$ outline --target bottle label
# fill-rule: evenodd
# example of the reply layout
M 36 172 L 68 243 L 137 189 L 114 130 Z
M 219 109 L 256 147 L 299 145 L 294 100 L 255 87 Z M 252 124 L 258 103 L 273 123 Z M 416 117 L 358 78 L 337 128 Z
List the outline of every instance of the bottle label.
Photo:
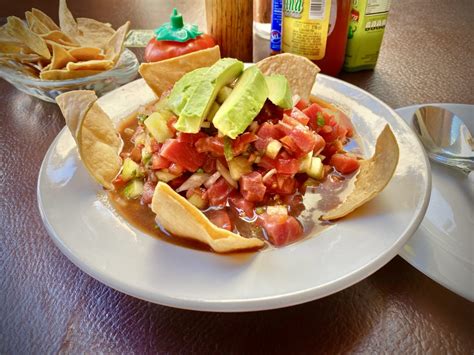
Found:
M 283 12 L 283 27 L 282 48 L 283 52 L 288 52 L 301 55 L 313 60 L 319 60 L 324 57 L 326 50 L 326 44 L 328 35 L 329 23 L 331 8 L 331 0 L 285 0 Z
M 391 2 L 391 0 L 353 0 L 346 53 L 344 68 L 349 71 L 363 69 L 369 69 L 374 67 L 377 61 Z
M 281 36 L 282 20 L 283 0 L 273 0 L 272 5 L 271 27 L 270 38 L 270 46 L 271 50 L 280 52 L 281 48 Z

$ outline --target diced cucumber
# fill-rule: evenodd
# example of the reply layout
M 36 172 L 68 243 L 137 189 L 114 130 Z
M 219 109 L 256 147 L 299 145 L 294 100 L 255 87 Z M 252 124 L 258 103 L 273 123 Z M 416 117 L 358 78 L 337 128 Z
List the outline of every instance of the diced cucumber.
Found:
M 136 162 L 129 158 L 126 158 L 123 163 L 122 171 L 121 173 L 121 177 L 124 182 L 126 182 L 141 175 L 140 167 L 139 166 Z
M 173 134 L 168 126 L 168 122 L 169 116 L 161 112 L 153 112 L 144 122 L 144 124 L 148 130 L 155 140 L 159 143 L 163 143 L 166 139 L 171 138 Z
M 310 168 L 307 172 L 308 176 L 310 176 L 310 177 L 318 180 L 322 178 L 323 176 L 323 164 L 320 158 L 318 157 L 312 157 L 311 160 L 311 164 Z
M 207 202 L 200 196 L 198 194 L 194 193 L 188 199 L 188 201 L 196 207 L 200 209 L 205 209 L 207 206 Z
M 167 171 L 163 170 L 160 170 L 155 172 L 156 177 L 161 181 L 166 182 L 170 181 L 176 178 L 177 176 Z
M 309 152 L 308 154 L 301 159 L 300 164 L 299 172 L 302 173 L 307 173 L 311 166 L 311 161 L 313 154 L 313 152 Z
M 128 183 L 125 187 L 123 191 L 124 196 L 129 199 L 135 199 L 141 196 L 143 192 L 143 189 L 144 185 L 142 180 L 138 179 L 134 179 Z
M 150 161 L 150 160 L 152 156 L 152 153 L 145 148 L 143 148 L 142 151 L 142 156 L 141 160 L 144 166 L 145 165 Z
M 236 181 L 238 181 L 242 175 L 252 172 L 251 164 L 246 158 L 239 156 L 240 157 L 236 157 L 231 160 L 227 162 L 229 167 L 229 171 L 232 179 Z
M 278 141 L 274 139 L 272 139 L 268 144 L 265 151 L 265 155 L 272 159 L 275 159 L 280 150 L 282 146 L 282 144 Z
M 216 97 L 216 101 L 220 104 L 222 104 L 229 96 L 233 89 L 228 86 L 225 86 L 221 88 Z

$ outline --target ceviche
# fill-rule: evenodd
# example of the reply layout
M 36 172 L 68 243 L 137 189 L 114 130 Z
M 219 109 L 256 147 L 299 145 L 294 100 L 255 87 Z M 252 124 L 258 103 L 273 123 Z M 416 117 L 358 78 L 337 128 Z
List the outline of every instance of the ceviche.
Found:
M 168 88 L 154 84 L 159 100 L 145 107 L 115 128 L 95 100 L 94 93 L 88 92 L 62 94 L 57 101 L 77 142 L 82 160 L 95 179 L 111 191 L 110 196 L 117 209 L 132 223 L 144 226 L 146 230 L 158 229 L 174 238 L 183 237 L 197 241 L 217 252 L 226 252 L 245 249 L 258 249 L 268 243 L 277 247 L 287 245 L 324 226 L 330 220 L 341 218 L 372 198 L 385 187 L 393 174 L 398 160 L 398 147 L 390 128 L 386 125 L 377 142 L 374 157 L 365 160 L 358 146 L 354 128 L 347 114 L 330 104 L 309 96 L 319 68 L 304 58 L 292 55 L 275 56 L 245 68 L 243 62 L 230 58 L 219 59 L 214 56 L 206 63 L 206 54 L 195 52 L 174 60 L 180 62 L 189 61 L 185 70 Z M 148 64 L 147 72 L 157 73 L 175 63 L 171 60 Z M 145 74 L 146 81 L 160 82 L 160 77 Z M 189 63 L 198 63 L 194 69 Z

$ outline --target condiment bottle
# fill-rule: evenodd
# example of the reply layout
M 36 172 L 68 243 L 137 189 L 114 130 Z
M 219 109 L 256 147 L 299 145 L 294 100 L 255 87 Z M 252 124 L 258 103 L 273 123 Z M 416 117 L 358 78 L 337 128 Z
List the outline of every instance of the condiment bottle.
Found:
M 351 15 L 351 21 L 349 26 L 348 39 L 346 50 L 346 56 L 344 66 L 344 70 L 349 71 L 357 71 L 367 69 L 374 69 L 378 58 L 390 6 L 392 0 L 353 0 Z
M 195 51 L 215 46 L 216 42 L 213 37 L 200 31 L 196 25 L 192 24 L 185 24 L 182 16 L 175 7 L 170 17 L 170 22 L 166 23 L 154 30 L 156 36 L 149 41 L 145 49 L 145 53 L 144 57 L 146 62 L 154 62 L 174 57 Z
M 322 72 L 329 75 L 335 76 L 341 71 L 344 61 L 348 27 L 350 15 L 351 4 L 351 0 L 285 0 L 283 12 L 282 45 L 282 51 L 301 55 L 306 57 L 311 60 L 320 67 Z

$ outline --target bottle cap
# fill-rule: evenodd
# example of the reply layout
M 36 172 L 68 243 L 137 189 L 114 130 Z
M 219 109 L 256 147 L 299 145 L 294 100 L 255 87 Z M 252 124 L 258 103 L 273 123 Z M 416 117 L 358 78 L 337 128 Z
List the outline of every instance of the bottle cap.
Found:
M 193 24 L 184 24 L 183 17 L 175 7 L 170 17 L 170 22 L 164 24 L 155 30 L 156 40 L 163 41 L 170 41 L 185 42 L 191 39 L 193 39 L 202 34 L 203 32 L 199 31 L 198 26 Z

